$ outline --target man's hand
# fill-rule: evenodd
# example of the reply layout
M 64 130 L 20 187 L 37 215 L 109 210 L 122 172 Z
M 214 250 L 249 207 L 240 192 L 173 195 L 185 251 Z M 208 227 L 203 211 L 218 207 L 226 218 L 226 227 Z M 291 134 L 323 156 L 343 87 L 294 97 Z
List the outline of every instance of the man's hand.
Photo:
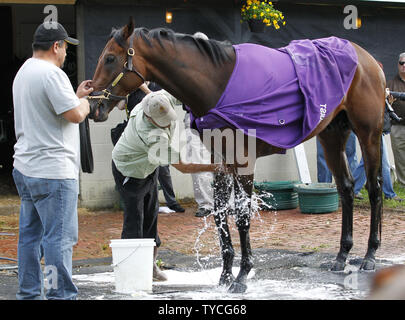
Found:
M 94 88 L 90 87 L 91 80 L 85 80 L 79 85 L 77 89 L 76 94 L 79 98 L 83 98 L 87 96 L 92 92 L 93 92 Z
M 397 100 L 391 95 L 390 96 L 389 94 L 388 99 L 389 104 L 393 105 L 392 104 Z
M 149 89 L 148 84 L 148 82 L 142 84 L 139 86 L 139 90 L 140 88 L 146 95 L 150 93 L 151 93 L 153 92 Z
M 190 163 L 186 164 L 184 163 L 180 160 L 177 164 L 172 163 L 171 165 L 181 172 L 184 173 L 188 173 L 209 172 L 224 172 L 222 173 L 230 174 L 234 172 L 234 166 L 230 165 L 218 164 L 200 164 Z

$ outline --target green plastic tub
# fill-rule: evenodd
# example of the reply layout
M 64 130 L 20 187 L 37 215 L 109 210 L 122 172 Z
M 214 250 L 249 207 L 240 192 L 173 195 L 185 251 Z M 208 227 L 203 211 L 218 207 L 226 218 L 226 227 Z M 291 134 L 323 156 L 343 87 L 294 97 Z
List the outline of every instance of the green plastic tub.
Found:
M 294 185 L 302 182 L 299 181 L 267 181 L 263 182 L 254 182 L 254 186 L 257 191 L 260 198 L 267 205 L 262 205 L 260 209 L 266 211 L 270 210 L 269 206 L 274 210 L 281 210 L 294 209 L 298 207 L 298 194 L 294 190 Z
M 310 184 L 299 184 L 295 185 L 294 189 L 298 195 L 300 211 L 303 213 L 326 213 L 335 212 L 338 208 L 339 201 L 338 194 L 335 183 L 312 183 Z

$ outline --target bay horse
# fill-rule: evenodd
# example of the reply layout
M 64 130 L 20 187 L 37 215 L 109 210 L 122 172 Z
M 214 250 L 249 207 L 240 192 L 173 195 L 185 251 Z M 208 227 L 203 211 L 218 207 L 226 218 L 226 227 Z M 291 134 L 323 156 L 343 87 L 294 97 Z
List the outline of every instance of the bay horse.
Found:
M 95 121 L 105 121 L 110 111 L 146 80 L 155 82 L 190 108 L 192 115 L 196 118 L 204 117 L 217 103 L 224 91 L 236 65 L 236 55 L 234 46 L 213 40 L 198 39 L 190 35 L 174 33 L 171 29 L 155 29 L 135 28 L 132 18 L 129 23 L 120 29 L 114 29 L 99 59 L 91 84 L 94 90 L 90 97 L 91 112 L 89 117 Z M 342 223 L 340 249 L 331 271 L 344 271 L 345 263 L 353 244 L 352 232 L 353 220 L 354 183 L 345 154 L 345 143 L 352 129 L 357 134 L 364 158 L 371 209 L 371 220 L 367 252 L 361 264 L 360 270 L 375 270 L 375 253 L 379 246 L 381 237 L 382 201 L 382 184 L 380 143 L 382 131 L 385 94 L 385 75 L 375 60 L 366 50 L 351 42 L 358 59 L 349 88 L 334 110 L 319 121 L 315 127 L 301 142 L 318 136 L 323 147 L 327 163 L 334 177 L 341 200 L 342 208 Z M 249 234 L 254 165 L 256 158 L 281 152 L 283 148 L 269 144 L 258 138 L 246 136 L 244 147 L 248 156 L 248 162 L 234 162 L 230 165 L 235 192 L 235 219 L 240 238 L 241 250 L 240 272 L 235 279 L 232 273 L 234 252 L 228 226 L 226 209 L 222 210 L 229 200 L 230 190 L 228 176 L 220 172 L 215 174 L 214 183 L 214 198 L 215 220 L 219 235 L 223 265 L 223 269 L 219 281 L 219 285 L 229 285 L 229 292 L 245 292 L 247 276 L 253 265 Z M 253 138 L 256 145 L 256 151 L 253 156 L 247 152 L 248 144 Z M 251 169 L 240 175 L 237 170 L 242 167 Z M 225 155 L 226 150 L 216 150 L 212 147 L 211 151 Z M 232 124 L 218 128 L 235 130 Z M 247 196 L 249 201 L 242 201 L 242 195 Z

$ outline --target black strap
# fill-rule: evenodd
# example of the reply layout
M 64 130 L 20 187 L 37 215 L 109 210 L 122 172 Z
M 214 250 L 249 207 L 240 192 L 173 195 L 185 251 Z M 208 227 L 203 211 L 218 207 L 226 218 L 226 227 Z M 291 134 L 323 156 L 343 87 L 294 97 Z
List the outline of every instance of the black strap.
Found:
M 135 55 L 135 49 L 133 48 L 133 44 L 135 33 L 133 32 L 129 39 L 129 47 L 127 50 L 127 62 L 126 69 L 129 71 L 136 73 L 143 81 L 144 82 L 146 81 L 144 77 L 134 68 L 132 59 Z
M 90 137 L 90 133 L 88 117 L 86 117 L 84 121 L 83 121 L 79 124 L 80 140 L 80 149 L 81 167 L 83 172 L 86 173 L 92 173 L 94 169 L 94 165 L 93 158 L 91 142 Z

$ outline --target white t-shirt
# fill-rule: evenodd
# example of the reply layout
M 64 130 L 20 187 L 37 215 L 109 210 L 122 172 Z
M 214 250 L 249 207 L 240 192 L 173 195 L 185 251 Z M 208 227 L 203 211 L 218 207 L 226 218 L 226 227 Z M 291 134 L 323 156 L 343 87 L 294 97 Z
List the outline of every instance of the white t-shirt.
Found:
M 17 73 L 13 83 L 14 123 L 17 142 L 14 147 L 14 167 L 26 176 L 51 179 L 78 179 L 80 164 L 80 141 L 78 124 L 69 122 L 61 114 L 80 105 L 80 103 L 65 72 L 50 62 L 35 58 L 29 58 L 23 65 Z

